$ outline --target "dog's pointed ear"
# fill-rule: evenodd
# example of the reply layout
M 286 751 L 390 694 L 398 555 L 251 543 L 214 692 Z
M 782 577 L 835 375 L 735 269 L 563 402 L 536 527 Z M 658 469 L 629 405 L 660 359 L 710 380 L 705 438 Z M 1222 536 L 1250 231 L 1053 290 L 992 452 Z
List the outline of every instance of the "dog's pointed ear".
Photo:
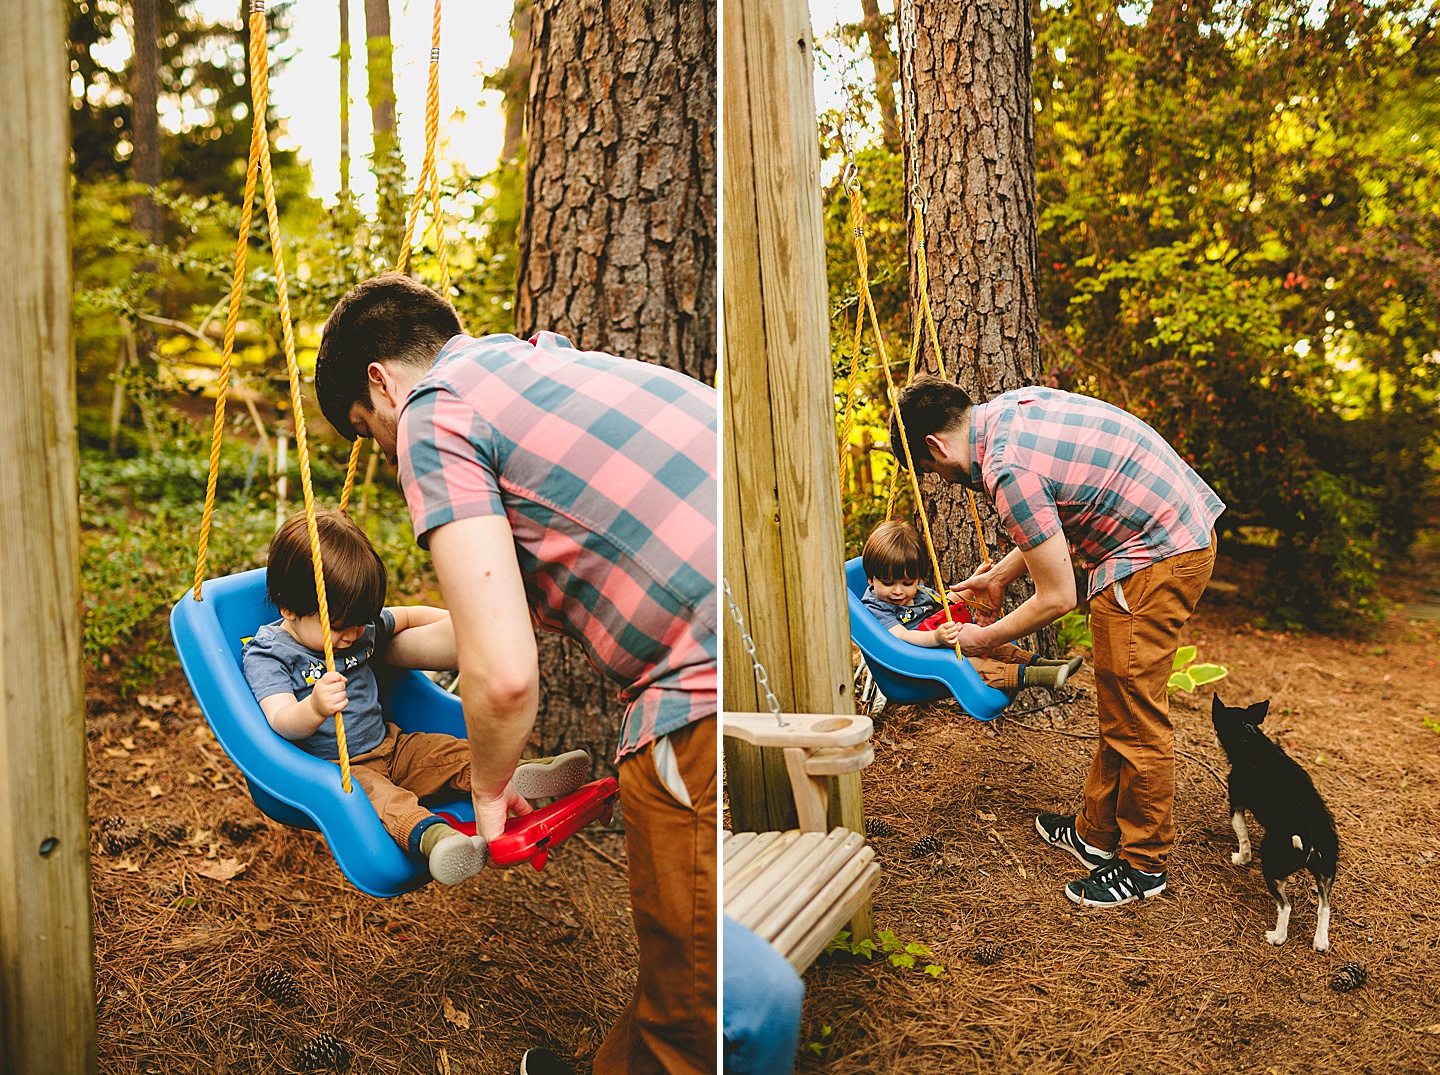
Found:
M 1268 708 L 1270 703 L 1268 699 L 1253 704 L 1247 708 L 1247 714 L 1251 719 L 1249 722 L 1257 726 L 1263 722 L 1268 712 Z
M 1226 708 L 1216 692 L 1212 696 L 1212 717 L 1220 714 L 1220 712 Z

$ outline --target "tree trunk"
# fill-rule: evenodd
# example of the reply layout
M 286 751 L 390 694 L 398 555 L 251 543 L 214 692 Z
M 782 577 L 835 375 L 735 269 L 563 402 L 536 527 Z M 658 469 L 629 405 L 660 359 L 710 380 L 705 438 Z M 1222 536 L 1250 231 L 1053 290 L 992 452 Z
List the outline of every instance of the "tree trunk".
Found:
M 516 160 L 524 135 L 525 114 L 528 97 L 532 66 L 531 40 L 533 16 L 533 0 L 516 0 L 511 20 L 512 52 L 505 69 L 495 83 L 504 93 L 503 105 L 506 121 L 503 144 L 500 159 L 500 164 L 511 164 Z
M 984 0 L 964 5 L 927 4 L 917 8 L 913 63 L 913 116 L 921 192 L 928 200 L 924 222 L 930 298 L 947 376 L 967 390 L 977 404 L 1038 379 L 1037 243 L 1031 57 L 1032 30 L 1027 0 Z M 965 489 L 929 479 L 926 496 L 947 582 L 967 577 L 981 562 Z M 998 518 L 986 498 L 978 497 L 989 554 L 996 559 L 1010 546 L 1001 547 Z M 919 311 L 914 210 L 906 201 L 911 218 L 911 303 Z M 1011 589 L 1011 601 L 1023 600 L 1029 591 L 1029 580 Z M 937 373 L 936 358 L 927 348 L 924 369 Z M 901 64 L 909 47 L 901 18 Z M 1053 645 L 1053 631 L 1042 632 L 1042 648 Z M 907 146 L 906 177 L 913 175 Z
M 339 0 L 339 48 L 338 55 L 340 72 L 339 191 L 339 197 L 342 203 L 348 199 L 350 190 L 349 172 L 350 168 L 349 113 L 350 100 L 349 85 L 349 67 L 351 55 L 349 17 L 350 0 Z
M 533 10 L 533 70 L 527 114 L 529 138 L 516 287 L 516 323 L 522 334 L 544 327 L 565 335 L 578 346 L 659 363 L 712 384 L 716 370 L 715 31 L 713 0 L 539 0 Z
M 897 116 L 894 88 L 897 75 L 896 62 L 880 12 L 878 0 L 862 0 L 862 10 L 865 17 L 862 25 L 867 35 L 875 78 L 877 102 L 881 113 L 883 142 L 892 150 L 900 150 L 902 137 Z
M 377 182 L 377 210 L 383 250 L 393 251 L 398 258 L 403 240 L 407 205 L 404 193 L 404 170 L 396 129 L 396 103 L 393 75 L 393 45 L 391 37 L 389 0 L 364 0 L 367 62 L 367 95 L 371 110 L 373 143 L 372 166 Z
M 133 53 L 130 74 L 130 87 L 132 107 L 132 138 L 131 179 L 148 188 L 158 187 L 161 176 L 160 139 L 158 107 L 159 29 L 157 0 L 132 0 Z M 150 242 L 159 244 L 161 240 L 159 211 L 150 192 L 141 192 L 132 199 L 132 225 Z
M 563 334 L 578 346 L 660 364 L 713 384 L 716 367 L 716 229 L 715 192 L 716 53 L 714 3 L 701 0 L 537 0 L 532 11 L 533 67 L 527 109 L 527 157 L 524 208 L 518 240 L 516 320 L 522 338 L 544 328 Z M 613 759 L 621 712 L 614 687 L 591 668 L 576 646 L 551 633 L 539 635 L 542 696 L 537 731 L 544 745 L 575 740 L 594 744 L 596 760 L 608 766 Z

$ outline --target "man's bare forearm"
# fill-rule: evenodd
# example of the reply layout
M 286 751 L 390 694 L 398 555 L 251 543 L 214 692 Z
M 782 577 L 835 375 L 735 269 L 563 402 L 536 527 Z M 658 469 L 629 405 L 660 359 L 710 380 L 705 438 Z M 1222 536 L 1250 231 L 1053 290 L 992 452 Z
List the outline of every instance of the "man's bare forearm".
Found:
M 538 682 L 533 682 L 521 693 L 507 692 L 498 696 L 483 684 L 470 681 L 462 669 L 460 686 L 471 756 L 473 789 L 484 795 L 499 796 L 510 779 L 533 729 L 538 709 Z

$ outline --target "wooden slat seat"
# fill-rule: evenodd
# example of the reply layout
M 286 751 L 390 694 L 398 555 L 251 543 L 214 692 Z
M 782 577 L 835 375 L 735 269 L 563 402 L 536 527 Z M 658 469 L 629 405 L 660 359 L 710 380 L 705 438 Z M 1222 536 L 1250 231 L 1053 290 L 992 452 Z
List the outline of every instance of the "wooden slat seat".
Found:
M 771 943 L 800 973 L 809 966 L 836 933 L 866 901 L 877 887 L 880 869 L 862 835 L 838 826 L 827 835 L 815 832 L 741 833 L 726 837 L 724 845 L 724 913 Z

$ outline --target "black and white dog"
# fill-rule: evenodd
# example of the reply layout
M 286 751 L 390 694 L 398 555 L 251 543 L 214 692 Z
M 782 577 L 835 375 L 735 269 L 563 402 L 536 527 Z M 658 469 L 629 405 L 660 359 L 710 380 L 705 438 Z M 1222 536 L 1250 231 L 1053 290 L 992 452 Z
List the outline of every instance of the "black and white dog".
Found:
M 1313 945 L 1318 952 L 1328 950 L 1329 896 L 1337 872 L 1338 840 L 1333 819 L 1307 772 L 1259 729 L 1268 709 L 1268 699 L 1245 708 L 1226 707 L 1217 695 L 1213 697 L 1212 722 L 1231 765 L 1228 786 L 1232 825 L 1239 840 L 1239 850 L 1230 857 L 1236 866 L 1251 862 L 1251 845 L 1243 814 L 1246 809 L 1265 829 L 1260 849 L 1264 879 L 1279 908 L 1275 929 L 1266 933 L 1267 942 L 1282 945 L 1287 937 L 1291 905 L 1285 891 L 1288 877 L 1301 869 L 1309 869 L 1318 889 L 1318 920 Z

